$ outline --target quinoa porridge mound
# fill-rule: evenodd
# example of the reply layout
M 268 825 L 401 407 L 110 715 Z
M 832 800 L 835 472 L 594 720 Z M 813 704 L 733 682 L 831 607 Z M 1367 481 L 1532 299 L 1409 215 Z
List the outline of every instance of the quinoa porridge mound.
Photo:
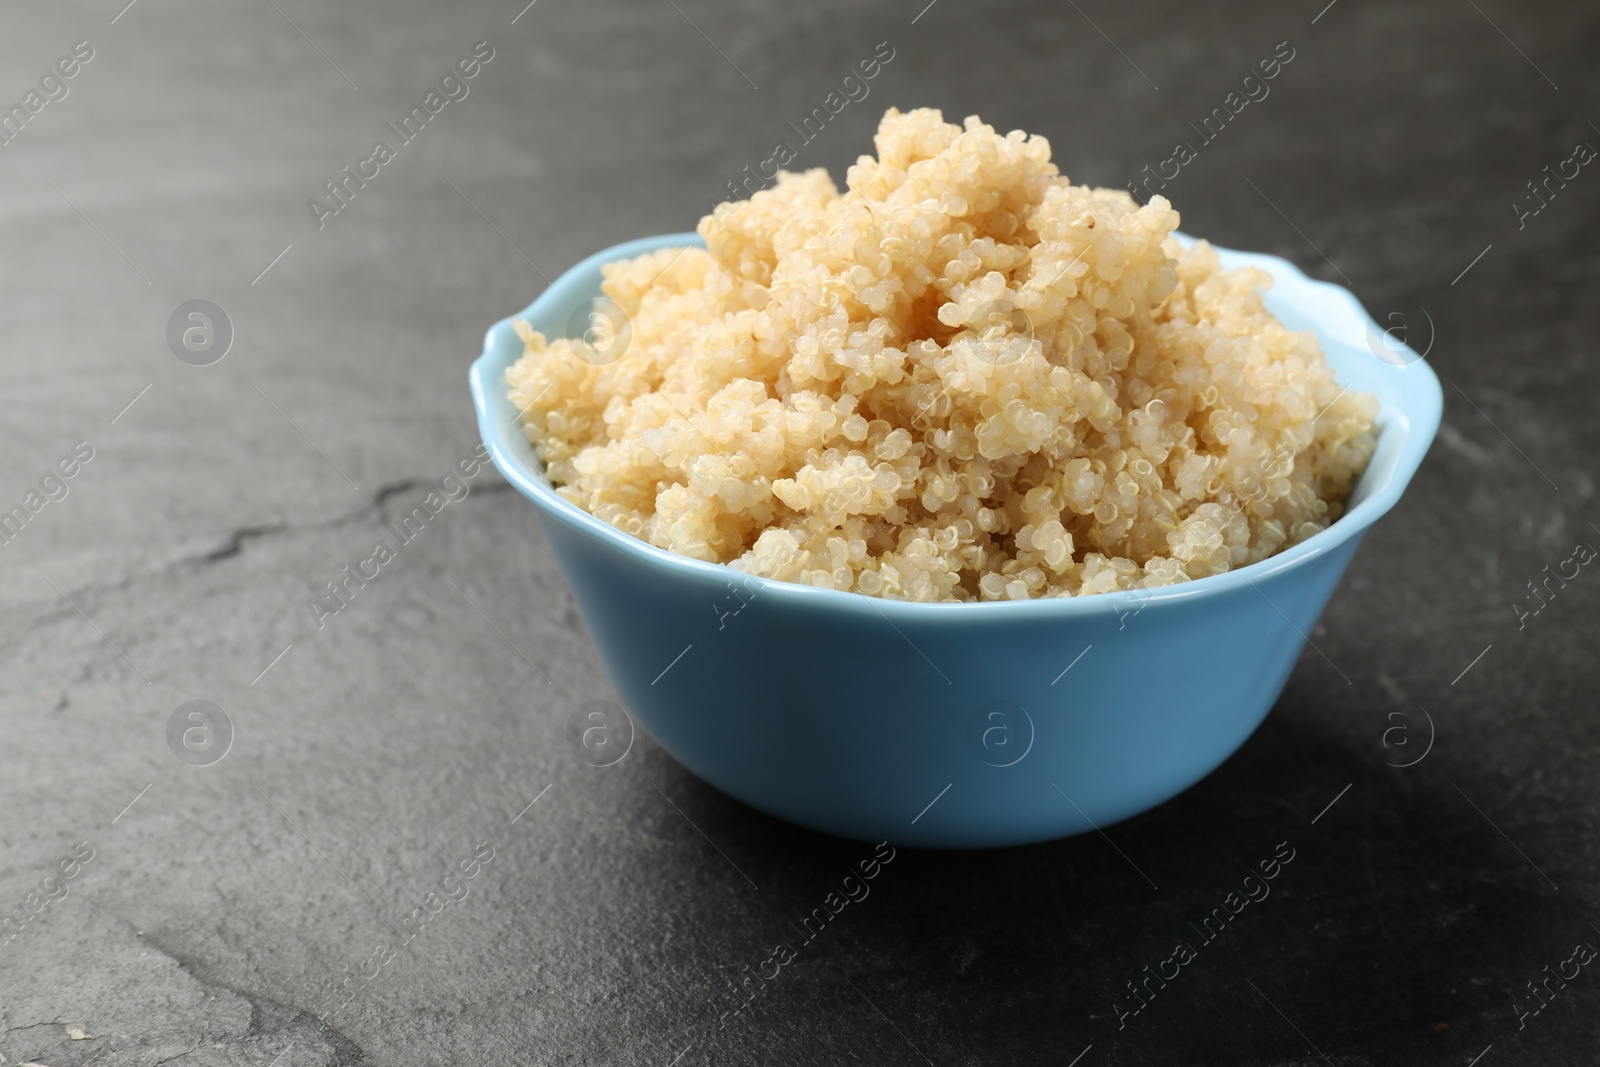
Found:
M 1259 561 L 1331 524 L 1375 447 L 1375 398 L 1341 391 L 1312 334 L 1288 332 L 1261 302 L 1271 276 L 1255 268 L 1223 272 L 1209 244 L 1179 247 L 1177 212 L 1159 195 L 1142 207 L 1124 192 L 1073 185 L 1053 166 L 1047 141 L 1018 131 L 1002 136 L 973 116 L 957 127 L 935 110 L 888 111 L 874 139 L 878 157 L 860 156 L 841 195 L 823 170 L 780 174 L 774 187 L 717 208 L 698 225 L 707 248 L 666 249 L 604 266 L 604 294 L 631 323 L 626 351 L 613 361 L 598 358 L 583 338 L 549 340 L 518 321 L 526 352 L 506 373 L 511 401 L 524 413 L 524 429 L 562 497 L 657 547 L 769 578 L 918 602 L 1023 599 L 1167 586 Z

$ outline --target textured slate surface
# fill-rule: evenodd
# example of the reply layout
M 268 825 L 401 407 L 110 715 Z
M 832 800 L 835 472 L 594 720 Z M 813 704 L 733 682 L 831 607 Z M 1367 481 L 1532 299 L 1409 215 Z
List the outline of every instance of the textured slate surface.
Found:
M 47 1064 L 1024 1064 L 1590 1064 L 1597 1058 L 1600 976 L 1570 960 L 1576 943 L 1600 944 L 1594 636 L 1600 581 L 1584 572 L 1519 629 L 1515 605 L 1582 540 L 1600 545 L 1593 479 L 1598 177 L 1585 167 L 1534 214 L 1526 185 L 1599 138 L 1594 62 L 1600 15 L 1576 3 L 1535 12 L 1494 0 L 1431 4 L 1143 5 L 637 3 L 314 4 L 301 0 L 7 5 L 0 41 L 0 101 L 18 101 L 80 40 L 94 53 L 0 152 L 1 505 L 17 504 L 81 440 L 94 455 L 0 553 L 0 897 L 29 917 L 0 948 L 0 1054 Z M 1188 230 L 1227 245 L 1282 253 L 1407 327 L 1446 382 L 1446 423 L 1408 498 L 1369 537 L 1272 716 L 1234 759 L 1184 796 L 1101 835 L 993 854 L 900 854 L 744 1011 L 734 988 L 869 849 L 788 828 L 713 793 L 644 739 L 615 767 L 585 766 L 568 742 L 575 708 L 610 692 L 528 505 L 485 472 L 319 631 L 306 604 L 315 589 L 361 559 L 476 446 L 464 378 L 483 331 L 592 249 L 679 228 L 884 40 L 896 57 L 797 161 L 844 173 L 886 105 L 930 105 L 1047 135 L 1075 179 L 1118 186 L 1155 164 L 1284 40 L 1295 58 L 1170 185 Z M 495 55 L 320 231 L 306 205 L 482 41 Z M 174 308 L 196 298 L 222 306 L 236 335 L 225 358 L 202 368 L 175 359 L 164 335 Z M 190 699 L 219 704 L 236 733 L 225 759 L 190 767 L 168 749 L 168 719 Z M 1190 930 L 1283 841 L 1295 858 L 1213 943 Z M 1136 1016 L 1127 989 L 1187 938 L 1197 954 Z

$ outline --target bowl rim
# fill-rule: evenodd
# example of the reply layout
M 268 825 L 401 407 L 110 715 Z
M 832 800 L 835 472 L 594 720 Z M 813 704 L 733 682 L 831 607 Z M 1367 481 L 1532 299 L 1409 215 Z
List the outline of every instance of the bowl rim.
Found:
M 521 311 L 496 322 L 485 334 L 483 352 L 470 366 L 469 381 L 481 437 L 501 475 L 549 516 L 648 566 L 693 579 L 739 584 L 742 591 L 805 607 L 923 622 L 978 613 L 1014 619 L 1083 617 L 1110 609 L 1115 613 L 1238 591 L 1327 555 L 1365 531 L 1397 502 L 1433 441 L 1442 415 L 1442 392 L 1438 378 L 1422 357 L 1403 345 L 1398 349 L 1414 357 L 1400 365 L 1376 359 L 1383 373 L 1414 375 L 1399 391 L 1398 403 L 1384 405 L 1379 414 L 1379 446 L 1361 480 L 1377 476 L 1363 498 L 1330 526 L 1298 544 L 1253 564 L 1171 586 L 1066 597 L 974 602 L 920 602 L 896 600 L 760 577 L 720 564 L 690 558 L 653 545 L 604 522 L 559 495 L 549 483 L 506 393 L 504 373 L 521 348 L 508 360 L 494 351 L 518 319 L 538 317 L 549 309 L 575 307 L 596 294 L 592 280 L 604 263 L 670 247 L 705 246 L 698 232 L 683 232 L 636 239 L 602 249 L 566 270 Z M 1276 290 L 1315 300 L 1319 344 L 1353 346 L 1354 329 L 1370 337 L 1384 332 L 1349 291 L 1332 283 L 1312 279 L 1282 257 L 1214 246 L 1227 270 L 1252 265 L 1270 273 Z M 1383 439 L 1396 433 L 1401 439 L 1381 470 L 1375 467 L 1383 453 Z M 1323 332 L 1336 325 L 1343 338 Z

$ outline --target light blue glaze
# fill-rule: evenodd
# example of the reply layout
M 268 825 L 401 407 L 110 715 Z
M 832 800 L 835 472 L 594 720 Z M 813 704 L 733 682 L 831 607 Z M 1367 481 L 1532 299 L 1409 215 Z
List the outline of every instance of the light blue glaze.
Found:
M 1001 603 L 915 604 L 758 579 L 657 549 L 594 518 L 553 492 L 505 394 L 504 371 L 523 351 L 509 318 L 491 328 L 470 376 L 481 434 L 499 471 L 533 503 L 617 692 L 637 720 L 671 755 L 702 779 L 758 809 L 807 827 L 862 840 L 947 848 L 1005 846 L 1080 833 L 1143 812 L 1189 787 L 1233 753 L 1266 716 L 1365 530 L 1395 503 L 1419 465 L 1439 425 L 1442 391 L 1427 363 L 1379 360 L 1369 339 L 1374 323 L 1345 289 L 1309 279 L 1282 258 L 1219 249 L 1224 267 L 1260 266 L 1276 279 L 1266 303 L 1291 329 L 1314 329 L 1341 384 L 1379 397 L 1380 442 L 1345 515 L 1325 531 L 1266 561 L 1167 590 Z M 565 273 L 519 316 L 550 337 L 565 335 L 570 315 L 598 292 L 601 264 L 663 247 L 702 243 L 693 233 L 638 240 L 597 253 Z

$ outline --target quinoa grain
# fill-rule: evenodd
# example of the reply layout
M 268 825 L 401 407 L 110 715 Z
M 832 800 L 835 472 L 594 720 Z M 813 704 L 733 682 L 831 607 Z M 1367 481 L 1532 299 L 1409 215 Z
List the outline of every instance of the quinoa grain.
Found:
M 1261 302 L 1271 276 L 1254 268 L 1224 272 L 1206 242 L 1185 250 L 1171 236 L 1179 217 L 1162 196 L 1141 207 L 1125 192 L 1074 186 L 1052 165 L 1047 141 L 1018 131 L 1002 136 L 975 118 L 948 125 L 937 110 L 890 111 L 840 195 L 824 170 L 781 174 L 775 187 L 718 208 L 699 225 L 708 248 L 666 249 L 604 267 L 604 295 L 627 315 L 632 333 L 623 358 L 601 363 L 582 339 L 549 339 L 518 322 L 526 353 L 507 372 L 508 389 L 551 480 L 565 498 L 649 544 L 765 577 L 914 601 L 1029 599 L 1171 585 L 1258 561 L 1330 525 L 1375 447 L 1376 400 L 1340 390 L 1312 334 L 1288 332 Z

